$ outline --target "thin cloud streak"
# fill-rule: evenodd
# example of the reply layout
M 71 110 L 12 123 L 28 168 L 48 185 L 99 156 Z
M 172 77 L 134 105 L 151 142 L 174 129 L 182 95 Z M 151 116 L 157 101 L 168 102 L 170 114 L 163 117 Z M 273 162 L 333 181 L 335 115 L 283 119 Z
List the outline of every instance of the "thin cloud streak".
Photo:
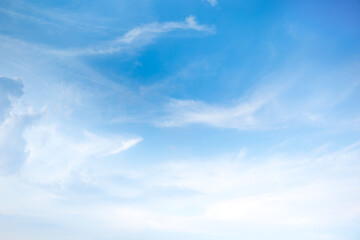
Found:
M 254 118 L 254 113 L 262 107 L 264 103 L 260 102 L 243 103 L 232 107 L 221 107 L 210 105 L 200 101 L 186 100 L 172 100 L 167 107 L 172 113 L 168 120 L 166 120 L 160 124 L 160 126 L 169 127 L 173 127 L 199 123 L 217 127 L 226 127 L 244 129 L 255 127 L 256 120 Z
M 275 129 L 293 126 L 296 124 L 323 127 L 343 126 L 349 122 L 356 122 L 358 114 L 349 118 L 333 115 L 340 107 L 346 108 L 345 105 L 352 104 L 349 100 L 357 95 L 359 91 L 359 81 L 357 76 L 359 72 L 358 62 L 331 70 L 331 74 L 324 74 L 312 69 L 305 69 L 299 72 L 293 71 L 287 71 L 279 75 L 275 74 L 264 77 L 264 80 L 271 80 L 274 84 L 259 86 L 252 92 L 246 93 L 236 101 L 226 104 L 208 103 L 204 101 L 189 99 L 171 99 L 164 106 L 163 116 L 157 118 L 153 122 L 156 126 L 163 127 L 180 127 L 197 124 L 201 124 L 217 128 L 229 128 L 241 130 L 260 130 Z M 313 79 L 315 75 L 324 81 L 334 82 L 334 80 L 343 76 L 347 76 L 348 82 L 340 87 L 332 89 L 327 89 L 319 93 L 315 88 L 310 88 L 305 90 L 303 95 L 298 94 L 298 88 L 301 87 L 306 79 Z M 348 124 L 347 129 L 351 126 L 356 130 L 359 124 Z M 286 84 L 282 81 L 286 79 Z
M 243 130 L 248 129 L 255 129 L 260 128 L 259 121 L 255 116 L 275 99 L 281 90 L 282 89 L 272 89 L 269 91 L 264 88 L 255 92 L 249 97 L 238 102 L 232 106 L 224 106 L 207 104 L 201 101 L 189 100 L 171 100 L 166 106 L 167 115 L 155 124 L 162 127 L 178 127 L 193 124 L 203 124 L 215 127 L 224 128 L 234 128 Z
M 53 50 L 50 52 L 59 55 L 68 55 L 72 56 L 85 55 L 94 55 L 113 54 L 125 51 L 134 46 L 142 46 L 150 42 L 151 40 L 164 33 L 179 30 L 192 30 L 202 32 L 211 33 L 215 33 L 215 28 L 207 25 L 202 25 L 197 22 L 194 16 L 191 15 L 184 20 L 186 21 L 178 22 L 171 22 L 159 23 L 157 22 L 143 25 L 132 29 L 122 36 L 112 41 L 102 43 L 95 46 L 90 47 L 82 49 L 56 50 Z

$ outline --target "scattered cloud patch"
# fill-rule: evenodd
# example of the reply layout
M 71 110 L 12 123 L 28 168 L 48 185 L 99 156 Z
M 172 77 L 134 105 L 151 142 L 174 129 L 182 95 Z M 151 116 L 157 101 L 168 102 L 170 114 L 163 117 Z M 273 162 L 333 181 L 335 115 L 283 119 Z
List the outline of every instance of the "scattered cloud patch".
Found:
M 85 130 L 81 134 L 69 132 L 64 132 L 60 127 L 63 123 L 50 117 L 53 112 L 47 109 L 53 110 L 57 106 L 52 105 L 37 112 L 30 108 L 26 110 L 26 106 L 15 110 L 13 104 L 24 94 L 23 89 L 23 82 L 8 78 L 0 78 L 0 110 L 4 119 L 0 124 L 0 174 L 17 174 L 31 182 L 45 184 L 64 184 L 71 181 L 73 176 L 80 168 L 84 164 L 91 160 L 102 159 L 113 157 L 117 154 L 130 148 L 142 141 L 142 138 L 136 137 L 128 139 L 117 135 L 113 136 L 100 136 Z M 79 129 L 75 129 L 76 133 Z
M 25 150 L 26 142 L 23 136 L 25 129 L 35 122 L 39 118 L 40 114 L 29 112 L 31 113 L 19 114 L 11 114 L 0 126 L 0 172 L 7 173 L 14 173 L 18 172 L 25 161 L 27 156 L 24 150 Z
M 20 81 L 15 79 L 4 77 L 0 77 L 0 121 L 3 121 L 6 116 L 8 115 L 13 101 L 23 95 L 23 83 Z
M 77 136 L 76 138 L 63 134 L 56 125 L 46 125 L 42 124 L 28 129 L 24 136 L 27 143 L 26 148 L 28 156 L 22 170 L 22 174 L 31 182 L 46 184 L 63 184 L 71 182 L 76 174 L 88 161 L 100 159 L 105 159 L 128 149 L 140 142 L 142 138 L 125 139 L 119 136 L 111 137 L 105 137 L 96 135 L 87 131 L 85 131 L 82 137 Z
M 213 7 L 217 5 L 218 4 L 217 0 L 207 0 L 208 3 Z

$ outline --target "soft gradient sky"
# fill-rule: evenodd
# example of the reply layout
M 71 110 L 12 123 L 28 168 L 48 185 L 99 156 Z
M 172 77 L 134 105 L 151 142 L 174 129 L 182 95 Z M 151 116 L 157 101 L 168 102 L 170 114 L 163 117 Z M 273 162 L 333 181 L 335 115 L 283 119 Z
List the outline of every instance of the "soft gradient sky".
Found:
M 72 0 L 55 1 L 41 0 L 1 0 L 0 5 L 0 239 L 5 240 L 177 240 L 261 240 L 265 239 L 288 240 L 360 240 L 360 2 L 356 0 L 281 1 L 236 0 L 92 0 L 88 1 Z

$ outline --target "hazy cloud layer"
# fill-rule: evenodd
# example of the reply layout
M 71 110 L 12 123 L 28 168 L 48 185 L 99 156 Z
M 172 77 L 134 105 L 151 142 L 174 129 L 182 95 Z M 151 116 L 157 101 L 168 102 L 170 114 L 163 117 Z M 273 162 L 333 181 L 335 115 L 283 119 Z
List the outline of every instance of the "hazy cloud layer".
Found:
M 354 1 L 336 2 L 273 2 L 269 4 L 253 1 L 174 1 L 160 2 L 144 0 L 124 1 L 97 1 L 25 2 L 14 0 L 0 3 L 0 111 L 0 238 L 8 240 L 77 240 L 150 239 L 228 240 L 249 239 L 304 240 L 333 239 L 352 240 L 359 239 L 360 199 L 358 188 L 360 181 L 360 114 L 359 30 L 359 3 Z

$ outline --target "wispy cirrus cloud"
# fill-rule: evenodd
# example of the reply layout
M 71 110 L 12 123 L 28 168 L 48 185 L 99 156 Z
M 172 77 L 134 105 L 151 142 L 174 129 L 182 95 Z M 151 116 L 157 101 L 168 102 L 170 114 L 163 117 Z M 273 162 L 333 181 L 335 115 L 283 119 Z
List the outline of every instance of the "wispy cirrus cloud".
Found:
M 10 107 L 11 109 L 12 100 L 20 97 L 23 93 L 23 85 L 21 81 L 15 79 L 4 77 L 0 77 L 0 121 L 4 120 L 4 118 L 8 115 L 9 111 Z
M 360 154 L 359 141 L 335 151 L 320 151 L 316 149 L 300 156 L 295 156 L 287 154 L 268 157 L 259 161 L 244 155 L 241 159 L 225 158 L 203 162 L 199 161 L 174 161 L 163 164 L 151 171 L 147 171 L 146 179 L 150 186 L 186 189 L 195 191 L 194 195 L 183 201 L 184 206 L 190 204 L 202 209 L 201 213 L 188 218 L 197 222 L 201 221 L 232 222 L 260 226 L 283 225 L 299 227 L 324 226 L 335 226 L 339 224 L 346 224 L 360 217 L 360 212 L 357 206 L 360 196 L 355 190 L 356 183 L 360 181 L 356 174 L 360 166 L 356 161 Z M 203 200 L 200 195 L 205 195 Z M 212 198 L 211 201 L 204 200 Z
M 21 170 L 22 175 L 31 182 L 46 184 L 63 184 L 71 182 L 74 175 L 79 175 L 79 170 L 91 160 L 106 159 L 121 152 L 125 151 L 142 141 L 142 138 L 138 137 L 127 139 L 120 136 L 107 137 L 96 135 L 85 130 L 83 136 L 75 138 L 71 136 L 62 133 L 56 125 L 43 125 L 36 125 L 28 129 L 24 134 L 24 138 L 26 142 L 26 148 L 24 149 L 28 156 Z
M 360 180 L 357 174 L 359 167 L 358 160 L 360 152 L 358 141 L 353 144 L 333 151 L 312 151 L 298 155 L 273 155 L 260 159 L 253 159 L 245 153 L 241 156 L 215 157 L 209 160 L 180 160 L 142 166 L 123 166 L 122 171 L 129 174 L 122 174 L 107 168 L 99 162 L 94 169 L 89 169 L 88 181 L 84 182 L 89 189 L 95 185 L 103 191 L 105 187 L 96 183 L 100 180 L 106 178 L 112 179 L 113 188 L 107 194 L 112 195 L 118 189 L 123 187 L 124 183 L 116 181 L 120 176 L 128 184 L 132 181 L 135 189 L 141 190 L 141 195 L 131 196 L 135 201 L 109 201 L 105 198 L 98 198 L 96 203 L 92 202 L 89 191 L 85 196 L 78 192 L 70 192 L 67 188 L 61 189 L 47 188 L 42 185 L 30 184 L 27 178 L 0 177 L 0 188 L 6 195 L 0 201 L 0 212 L 38 218 L 54 223 L 67 225 L 80 222 L 90 228 L 95 224 L 113 234 L 120 230 L 139 232 L 147 229 L 174 232 L 196 233 L 228 237 L 233 236 L 228 232 L 229 224 L 244 225 L 248 227 L 271 227 L 275 233 L 279 234 L 284 226 L 296 232 L 307 231 L 315 227 L 330 227 L 334 228 L 353 223 L 360 217 L 358 205 L 360 197 L 356 188 Z M 10 185 L 15 186 L 25 194 L 27 202 L 18 197 L 19 193 L 11 188 L 5 188 Z M 80 207 L 77 202 L 68 201 L 76 197 L 82 202 Z M 243 236 L 241 232 L 237 232 L 235 236 Z M 157 194 L 153 195 L 154 190 Z
M 71 176 L 84 164 L 89 160 L 109 158 L 121 152 L 125 151 L 142 141 L 142 137 L 125 138 L 119 135 L 111 136 L 100 136 L 83 129 L 76 130 L 82 132 L 75 134 L 71 132 L 64 133 L 61 129 L 63 122 L 51 118 L 47 118 L 47 111 L 45 107 L 41 111 L 36 112 L 30 108 L 24 112 L 24 110 L 14 108 L 15 103 L 23 97 L 23 84 L 20 80 L 16 80 L 9 78 L 0 78 L 0 91 L 2 94 L 0 100 L 0 112 L 4 113 L 5 120 L 0 122 L 0 167 L 1 173 L 10 174 L 18 174 L 32 182 L 46 184 L 62 184 L 71 181 Z
M 174 127 L 192 124 L 203 124 L 218 127 L 226 127 L 244 129 L 252 128 L 256 125 L 256 120 L 253 115 L 265 104 L 261 102 L 241 103 L 231 107 L 224 107 L 207 104 L 201 101 L 187 100 L 172 100 L 167 106 L 168 111 L 171 112 L 169 116 L 165 117 L 166 120 L 159 123 L 160 126 L 169 127 Z
M 176 127 L 194 124 L 203 124 L 215 127 L 225 128 L 248 129 L 260 128 L 259 121 L 256 116 L 261 111 L 276 98 L 281 88 L 277 89 L 271 89 L 271 91 L 267 91 L 264 89 L 254 92 L 251 96 L 242 99 L 229 106 L 210 104 L 201 101 L 189 100 L 179 100 L 173 99 L 166 105 L 165 110 L 167 115 L 156 123 L 157 125 L 165 127 Z
M 211 26 L 199 24 L 194 16 L 190 15 L 184 21 L 178 22 L 168 22 L 160 23 L 156 22 L 148 24 L 143 25 L 132 29 L 125 34 L 112 41 L 104 42 L 90 47 L 78 49 L 60 50 L 55 50 L 50 52 L 62 55 L 91 55 L 112 54 L 122 52 L 128 50 L 132 47 L 138 46 L 139 47 L 144 45 L 148 43 L 155 38 L 164 33 L 179 30 L 192 30 L 201 32 L 214 33 L 215 31 L 214 26 Z
M 292 126 L 296 123 L 301 125 L 305 124 L 324 127 L 337 125 L 343 127 L 349 122 L 355 122 L 358 117 L 358 112 L 356 116 L 344 117 L 335 114 L 341 108 L 346 109 L 346 105 L 354 105 L 353 99 L 359 94 L 359 81 L 357 77 L 359 73 L 359 66 L 358 62 L 352 62 L 347 65 L 329 70 L 329 73 L 319 72 L 315 69 L 310 68 L 303 66 L 296 70 L 287 70 L 282 73 L 270 74 L 262 79 L 264 83 L 259 85 L 253 90 L 245 93 L 236 100 L 224 103 L 209 103 L 201 100 L 185 99 L 170 99 L 164 106 L 163 115 L 159 117 L 154 121 L 156 126 L 165 127 L 179 127 L 197 124 L 205 125 L 218 128 L 231 128 L 241 130 L 258 130 L 280 128 Z M 347 83 L 336 87 L 330 87 L 320 92 L 317 90 L 317 86 L 308 84 L 309 79 L 315 80 L 321 82 L 327 82 L 330 86 L 343 77 L 347 78 Z M 357 130 L 358 124 L 347 124 Z M 271 78 L 272 84 L 264 84 Z
M 30 22 L 36 24 L 48 26 L 55 28 L 58 28 L 63 30 L 67 28 L 70 29 L 75 29 L 86 32 L 90 31 L 94 31 L 99 32 L 103 31 L 105 27 L 97 25 L 97 23 L 91 21 L 97 17 L 89 15 L 89 13 L 85 14 L 60 13 L 57 11 L 46 9 L 42 9 L 31 4 L 24 2 L 20 1 L 16 1 L 17 8 L 13 9 L 9 9 L 0 7 L 0 12 L 5 16 L 10 17 L 19 21 Z M 101 21 L 98 17 L 97 21 Z
M 217 5 L 218 4 L 217 0 L 207 0 L 208 3 L 213 7 Z

